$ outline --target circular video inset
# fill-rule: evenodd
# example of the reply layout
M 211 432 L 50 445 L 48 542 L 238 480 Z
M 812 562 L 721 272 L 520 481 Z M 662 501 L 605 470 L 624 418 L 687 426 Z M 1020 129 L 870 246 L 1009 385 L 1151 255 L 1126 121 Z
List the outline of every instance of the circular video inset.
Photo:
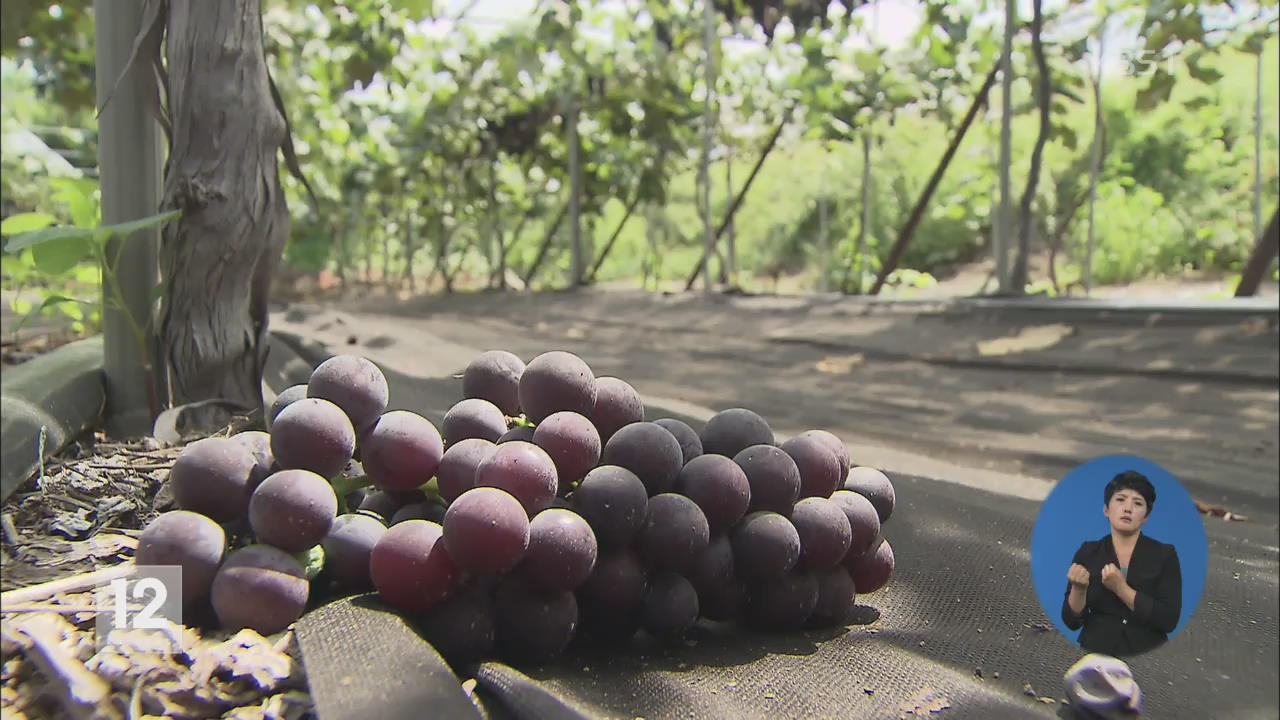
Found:
M 1139 655 L 1163 645 L 1178 634 L 1197 606 L 1206 579 L 1208 551 L 1203 522 L 1191 496 L 1169 472 L 1150 460 L 1131 455 L 1109 455 L 1091 460 L 1070 471 L 1052 490 L 1042 505 L 1031 539 L 1031 572 L 1038 599 L 1055 628 L 1085 651 L 1124 658 Z

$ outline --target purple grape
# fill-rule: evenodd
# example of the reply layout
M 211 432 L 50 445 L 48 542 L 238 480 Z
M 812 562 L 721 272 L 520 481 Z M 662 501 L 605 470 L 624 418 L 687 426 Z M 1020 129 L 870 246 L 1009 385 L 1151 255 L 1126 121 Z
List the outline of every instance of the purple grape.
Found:
M 800 538 L 793 524 L 784 516 L 771 512 L 756 512 L 747 515 L 739 525 L 735 527 L 730 536 L 735 563 L 735 571 L 738 576 L 751 582 L 762 582 L 780 577 L 794 569 L 800 557 Z
M 846 446 L 837 436 L 827 430 L 816 429 L 801 433 L 798 437 L 810 437 L 821 442 L 836 455 L 839 466 L 839 478 L 845 478 L 852 466 L 850 455 Z
M 519 385 L 521 376 L 525 369 L 525 364 L 519 357 L 507 351 L 491 350 L 482 353 L 470 362 L 464 370 L 462 381 L 464 397 L 484 399 L 496 405 L 505 415 L 514 417 L 520 413 Z
M 633 422 L 640 422 L 644 420 L 644 405 L 637 391 L 628 383 L 618 378 L 605 376 L 596 379 L 597 396 L 594 407 L 589 415 L 590 420 L 598 430 L 599 436 L 603 442 L 607 442 L 609 438 L 621 428 Z
M 504 491 L 493 487 L 478 487 L 463 493 L 450 505 L 445 514 L 443 525 L 444 544 L 457 565 L 467 572 L 479 575 L 498 575 L 508 572 L 520 562 L 530 544 L 530 523 L 524 509 L 516 498 Z
M 622 639 L 630 636 L 639 626 L 639 610 L 648 586 L 647 574 L 639 558 L 630 550 L 625 549 L 599 556 L 592 572 L 576 592 L 584 628 L 594 635 L 610 639 Z
M 744 472 L 734 461 L 721 455 L 705 454 L 695 458 L 682 468 L 676 481 L 676 490 L 698 504 L 706 516 L 711 532 L 722 532 L 730 528 L 745 515 L 750 502 L 750 485 Z
M 701 596 L 720 586 L 732 582 L 734 578 L 734 561 L 731 543 L 727 535 L 717 534 L 712 536 L 708 546 L 697 555 L 684 574 Z
M 307 384 L 297 384 L 289 387 L 285 389 L 273 400 L 267 413 L 265 424 L 269 430 L 277 417 L 284 408 L 296 401 L 307 397 Z
M 524 425 L 518 425 L 506 431 L 496 442 L 499 444 L 515 441 L 533 442 L 535 428 Z
M 383 372 L 370 360 L 356 355 L 335 355 L 322 362 L 313 372 L 308 383 L 307 397 L 328 400 L 343 410 L 357 432 L 362 432 L 375 422 L 385 411 L 389 400 L 389 387 Z
M 252 453 L 243 444 L 228 438 L 211 437 L 195 441 L 183 448 L 170 471 L 169 481 L 177 507 L 199 513 L 222 524 L 241 518 L 247 510 L 252 487 L 251 482 L 256 463 Z
M 264 636 L 279 632 L 300 618 L 305 609 L 310 589 L 302 567 L 292 556 L 280 549 L 265 545 L 250 545 L 230 553 L 213 580 L 210 591 L 211 604 L 221 626 L 231 632 L 249 628 Z
M 812 616 L 821 621 L 836 625 L 842 625 L 847 622 L 855 600 L 855 585 L 847 570 L 842 566 L 838 566 L 817 575 L 818 589 L 818 596 Z
M 463 399 L 451 407 L 446 413 L 442 421 L 440 430 L 446 447 L 466 439 L 479 438 L 492 442 L 498 440 L 507 430 L 506 419 L 502 411 L 490 401 L 478 398 Z
M 361 590 L 371 588 L 370 561 L 372 550 L 387 528 L 379 519 L 359 513 L 348 513 L 339 516 L 335 519 L 328 533 L 321 543 L 324 552 L 326 568 L 338 586 L 348 589 Z
M 565 649 L 575 633 L 578 622 L 578 610 L 575 594 L 566 591 L 552 592 L 543 590 L 520 577 L 508 576 L 497 587 L 495 601 L 499 645 L 507 656 L 513 660 L 536 662 L 554 659 Z
M 799 536 L 801 552 L 797 567 L 803 570 L 825 571 L 837 566 L 848 552 L 852 538 L 851 527 L 841 505 L 827 498 L 809 497 L 801 500 L 794 506 L 790 519 Z
M 602 548 L 619 549 L 627 547 L 643 523 L 647 511 L 648 495 L 643 483 L 628 469 L 611 465 L 602 465 L 589 472 L 575 491 L 572 499 L 573 507 L 591 526 Z
M 687 579 L 673 572 L 662 572 L 654 576 L 641 606 L 641 622 L 645 630 L 656 637 L 663 639 L 679 638 L 695 624 L 699 614 L 698 594 Z
M 895 566 L 894 554 L 888 540 L 883 540 L 875 550 L 856 558 L 846 559 L 844 566 L 849 572 L 857 590 L 858 594 L 869 594 L 882 588 L 888 583 Z
M 594 407 L 597 393 L 595 377 L 588 364 L 576 355 L 562 351 L 551 351 L 537 356 L 529 362 L 519 380 L 519 391 L 520 405 L 529 419 L 535 423 L 539 423 L 551 414 L 561 411 L 571 411 L 588 416 Z
M 384 525 L 390 524 L 390 520 L 402 505 L 401 501 L 394 495 L 388 492 L 380 490 L 375 490 L 366 495 L 357 508 L 360 513 L 367 514 L 381 520 Z
M 682 454 L 682 464 L 687 464 L 694 458 L 704 454 L 701 441 L 697 433 L 687 424 L 677 419 L 669 418 L 655 420 L 654 423 L 669 431 L 677 440 L 680 445 Z
M 851 526 L 851 541 L 846 557 L 851 558 L 860 556 L 872 549 L 880 537 L 881 525 L 875 508 L 869 500 L 860 494 L 847 490 L 839 490 L 831 495 L 831 501 L 837 504 L 844 512 Z
M 682 454 L 679 443 L 669 431 L 651 422 L 637 422 L 626 426 L 616 432 L 605 445 L 601 459 L 602 464 L 621 466 L 633 472 L 644 484 L 650 496 L 667 492 L 672 489 L 682 467 Z
M 705 515 L 695 502 L 684 496 L 673 493 L 663 493 L 649 498 L 645 521 L 637 535 L 636 546 L 642 558 L 652 567 L 658 569 L 680 571 L 690 566 L 696 557 L 710 544 L 710 531 Z
M 421 501 L 403 505 L 393 515 L 389 523 L 393 525 L 411 519 L 420 519 L 442 524 L 446 508 L 440 504 L 430 501 Z
M 868 499 L 876 509 L 881 524 L 885 524 L 892 514 L 896 500 L 894 488 L 888 477 L 880 470 L 869 467 L 853 467 L 844 483 L 844 489 L 852 491 L 862 495 Z
M 767 582 L 756 584 L 751 587 L 748 605 L 748 616 L 752 625 L 765 629 L 792 630 L 800 628 L 812 615 L 818 602 L 819 584 L 814 574 L 807 572 L 788 572 Z
M 277 470 L 275 459 L 271 451 L 271 437 L 268 433 L 260 431 L 245 431 L 235 435 L 231 438 L 245 446 L 254 457 L 255 465 L 250 477 L 250 491 L 255 488 L 270 475 Z
M 449 446 L 444 452 L 436 471 L 440 495 L 447 502 L 451 502 L 464 492 L 475 487 L 477 467 L 497 450 L 497 445 L 487 440 L 476 438 L 470 438 Z
M 748 593 L 745 583 L 741 580 L 735 577 L 729 581 L 699 592 L 699 606 L 702 617 L 719 622 L 734 622 L 739 621 L 745 616 Z
M 362 461 L 367 476 L 383 490 L 404 491 L 416 489 L 428 482 L 435 474 L 443 456 L 443 441 L 436 427 L 428 420 L 419 414 L 403 410 L 386 412 L 367 430 L 362 439 Z
M 800 493 L 800 473 L 795 461 L 786 452 L 773 445 L 757 445 L 746 448 L 734 457 L 734 462 L 742 468 L 748 480 L 750 491 L 750 501 L 748 512 L 769 511 L 785 515 L 789 514 Z
M 272 425 L 271 438 L 271 450 L 280 468 L 310 470 L 328 479 L 341 473 L 353 457 L 356 439 L 352 423 L 339 406 L 325 399 L 308 397 L 292 403 L 279 414 Z
M 397 609 L 412 612 L 426 612 L 450 597 L 460 583 L 460 572 L 457 565 L 446 549 L 441 525 L 424 520 L 409 520 L 389 528 L 377 541 L 370 555 L 370 575 L 375 588 L 382 599 Z
M 423 637 L 448 661 L 456 667 L 466 663 L 478 661 L 493 651 L 496 645 L 496 615 L 491 590 L 486 583 L 469 582 L 456 590 L 453 595 L 424 615 L 418 624 Z
M 189 606 L 207 597 L 212 583 L 223 560 L 226 547 L 226 534 L 219 524 L 205 515 L 185 510 L 175 510 L 160 515 L 150 522 L 139 536 L 135 556 L 135 563 L 140 566 L 155 565 L 177 565 L 182 567 L 182 596 L 184 604 Z
M 527 580 L 549 591 L 571 591 L 583 583 L 590 574 L 597 559 L 597 543 L 595 535 L 586 520 L 571 510 L 551 508 L 538 513 L 529 523 L 529 536 L 528 547 L 516 571 Z
M 601 451 L 601 437 L 596 428 L 586 417 L 574 412 L 562 411 L 550 415 L 539 424 L 533 435 L 533 443 L 545 450 L 556 466 L 560 489 L 565 490 L 573 483 L 580 481 L 599 462 Z
M 704 453 L 718 454 L 733 458 L 740 452 L 754 445 L 773 445 L 775 441 L 773 432 L 767 422 L 757 413 L 745 408 L 731 408 L 713 415 L 705 424 L 700 434 L 701 445 Z
M 548 508 L 556 496 L 558 485 L 558 477 L 554 462 L 542 448 L 527 442 L 515 441 L 497 446 L 494 452 L 479 464 L 476 473 L 476 487 L 494 487 L 504 490 L 514 496 L 524 507 L 529 517 Z
M 837 456 L 823 442 L 813 437 L 798 436 L 783 442 L 779 447 L 793 458 L 798 468 L 801 480 L 799 498 L 811 497 L 828 498 L 840 486 L 841 478 Z
M 332 487 L 325 478 L 307 470 L 283 470 L 267 478 L 253 493 L 249 507 L 249 521 L 255 535 L 259 541 L 289 552 L 301 552 L 320 543 L 328 533 L 337 514 L 337 498 Z

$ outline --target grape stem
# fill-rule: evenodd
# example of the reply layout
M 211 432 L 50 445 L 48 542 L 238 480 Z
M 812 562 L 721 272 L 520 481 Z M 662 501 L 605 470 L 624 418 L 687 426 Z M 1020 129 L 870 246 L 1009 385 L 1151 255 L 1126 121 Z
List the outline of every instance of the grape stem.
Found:
M 367 487 L 373 484 L 366 474 L 348 477 L 340 476 L 331 479 L 331 483 L 337 497 L 338 505 L 338 514 L 343 514 L 347 512 L 346 501 L 346 496 L 353 491 L 362 488 Z

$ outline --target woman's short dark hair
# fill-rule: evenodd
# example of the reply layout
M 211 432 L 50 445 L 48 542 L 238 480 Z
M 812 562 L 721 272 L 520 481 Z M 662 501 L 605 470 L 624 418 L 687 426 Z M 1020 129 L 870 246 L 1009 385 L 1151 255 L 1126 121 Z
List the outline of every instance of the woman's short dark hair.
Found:
M 1156 499 L 1156 492 L 1154 487 L 1147 477 L 1135 471 L 1129 470 L 1116 475 L 1107 485 L 1104 491 L 1104 505 L 1109 505 L 1110 499 L 1116 492 L 1126 489 L 1133 490 L 1141 494 L 1146 502 L 1148 516 L 1153 509 Z

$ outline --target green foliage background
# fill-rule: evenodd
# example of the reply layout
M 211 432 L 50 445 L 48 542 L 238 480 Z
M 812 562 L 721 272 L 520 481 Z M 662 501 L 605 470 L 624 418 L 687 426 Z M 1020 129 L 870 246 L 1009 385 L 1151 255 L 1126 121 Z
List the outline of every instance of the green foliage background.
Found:
M 294 225 L 286 253 L 287 274 L 334 272 L 345 282 L 423 289 L 490 286 L 498 282 L 558 288 L 568 282 L 567 224 L 542 242 L 564 205 L 569 178 L 565 119 L 576 106 L 583 172 L 582 221 L 589 268 L 627 217 L 594 282 L 678 288 L 700 256 L 704 234 L 697 201 L 703 81 L 702 5 L 654 0 L 545 2 L 498 33 L 484 23 L 454 22 L 446 3 L 357 0 L 323 6 L 268 0 L 264 12 L 268 58 L 290 116 L 294 143 L 317 202 L 291 177 L 285 178 Z M 761 291 L 785 277 L 795 287 L 857 290 L 873 276 L 1000 49 L 999 4 L 921 2 L 926 23 L 902 48 L 875 47 L 866 39 L 875 17 L 865 7 L 848 14 L 833 4 L 825 17 L 803 3 L 783 3 L 777 16 L 739 2 L 717 4 L 717 119 L 711 199 L 717 221 L 732 201 L 725 175 L 741 188 L 775 126 L 796 107 L 734 222 L 736 284 Z M 1112 4 L 1112 23 L 1130 22 L 1145 45 L 1142 53 L 1108 70 L 1103 89 L 1108 148 L 1097 185 L 1095 283 L 1112 284 L 1195 271 L 1234 273 L 1252 249 L 1255 53 L 1263 55 L 1262 212 L 1265 220 L 1275 210 L 1280 170 L 1275 2 L 1224 16 L 1225 3 Z M 91 2 L 52 5 L 23 1 L 4 5 L 2 214 L 41 213 L 62 224 L 97 225 Z M 1069 2 L 1046 8 L 1046 44 L 1054 83 L 1053 128 L 1035 198 L 1034 252 L 1056 245 L 1056 285 L 1038 271 L 1027 289 L 1068 291 L 1081 275 L 1094 108 L 1088 77 L 1097 58 L 1088 50 L 1103 18 L 1098 5 Z M 988 256 L 997 189 L 998 93 L 994 90 L 948 171 L 893 279 L 905 289 Z M 5 288 L 42 287 L 89 299 L 99 292 L 93 262 L 45 263 L 30 248 L 2 257 Z M 1036 134 L 1034 66 L 1025 29 L 1015 39 L 1012 185 L 1020 195 Z M 863 230 L 863 136 L 871 141 L 869 224 Z M 823 253 L 820 203 L 825 203 L 830 253 Z

